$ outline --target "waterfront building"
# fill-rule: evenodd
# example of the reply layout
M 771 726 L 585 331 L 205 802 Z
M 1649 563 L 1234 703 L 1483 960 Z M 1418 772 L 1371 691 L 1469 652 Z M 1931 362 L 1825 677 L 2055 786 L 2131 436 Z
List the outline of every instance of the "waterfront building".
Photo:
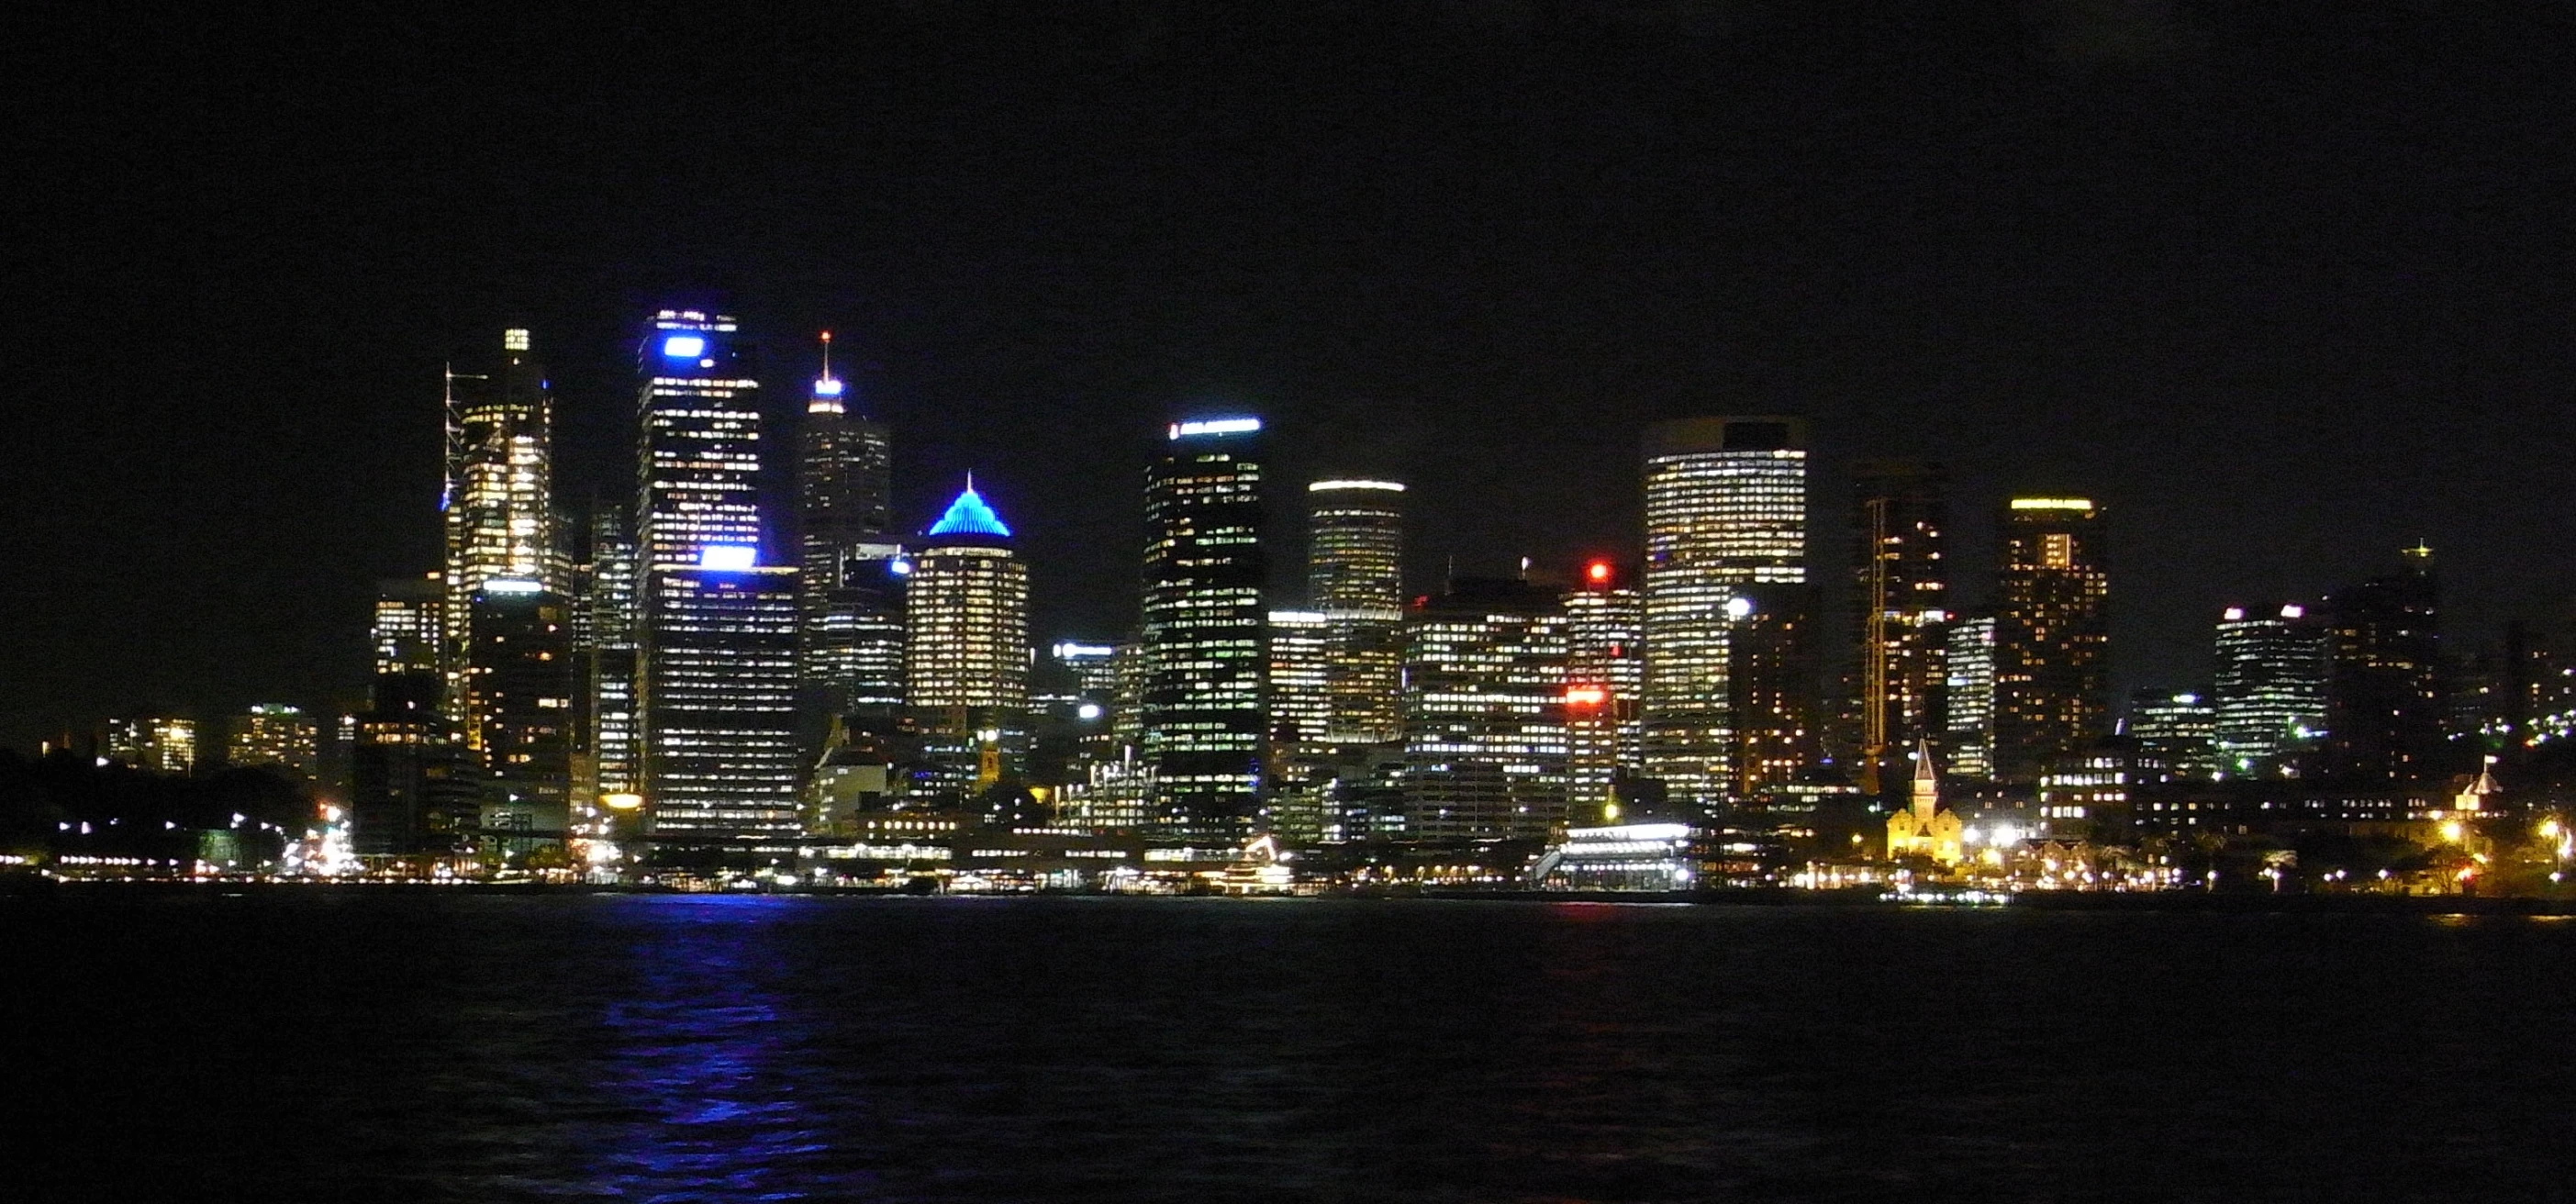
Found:
M 1891 814 L 1886 826 L 1886 848 L 1889 859 L 1924 858 L 1945 869 L 1957 866 L 1965 859 L 1965 826 L 1957 812 L 1940 805 L 1938 768 L 1928 741 L 1917 738 L 1908 806 Z
M 1751 611 L 1742 588 L 1759 584 L 1806 584 L 1806 427 L 1803 420 L 1783 417 L 1719 417 L 1660 423 L 1649 429 L 1644 446 L 1645 563 L 1643 589 L 1644 680 L 1641 697 L 1643 758 L 1648 775 L 1662 779 L 1674 801 L 1705 806 L 1723 802 L 1736 778 L 1730 626 Z
M 318 729 L 314 720 L 297 707 L 288 704 L 264 703 L 252 705 L 234 719 L 227 748 L 226 764 L 232 767 L 268 767 L 283 770 L 301 782 L 316 780 L 319 768 Z
M 1544 837 L 1567 825 L 1569 742 L 1567 721 L 1568 651 L 1563 603 L 1556 591 L 1516 579 L 1457 578 L 1442 594 L 1418 600 L 1407 612 L 1403 699 L 1407 836 L 1420 841 Z
M 193 719 L 167 716 L 145 716 L 110 720 L 106 727 L 102 753 L 112 761 L 152 772 L 183 775 L 194 772 L 197 756 L 197 725 Z
M 567 587 L 567 564 L 557 544 L 553 500 L 552 398 L 543 368 L 534 358 L 529 330 L 505 330 L 498 371 L 483 376 L 447 372 L 445 486 L 442 499 L 445 539 L 445 667 L 451 704 L 461 705 L 473 637 L 471 599 L 493 581 L 531 583 L 544 592 L 561 594 Z
M 463 720 L 475 733 L 468 746 L 491 780 L 493 797 L 511 804 L 511 815 L 536 831 L 563 831 L 568 824 L 576 711 L 570 603 L 535 583 L 491 579 L 468 600 L 471 614 Z
M 910 707 L 1018 714 L 1026 709 L 1029 697 L 1028 588 L 1026 565 L 1014 555 L 1011 530 L 973 486 L 971 479 L 922 538 L 922 550 L 913 561 L 907 610 L 906 699 Z
M 2201 694 L 2141 688 L 2132 692 L 2128 713 L 2118 733 L 2135 741 L 2142 754 L 2163 768 L 2169 777 L 2202 780 L 2214 779 L 2221 772 L 2216 745 L 2218 718 L 2215 706 Z
M 1981 781 L 1992 777 L 1995 740 L 1996 666 L 1996 620 L 1991 614 L 1963 617 L 1950 625 L 1944 637 L 1944 739 L 1954 776 Z
M 1343 745 L 1382 744 L 1398 739 L 1401 727 L 1399 700 L 1404 596 L 1402 570 L 1405 485 L 1398 482 L 1366 479 L 1329 479 L 1310 482 L 1309 604 L 1322 618 L 1327 647 L 1323 696 L 1327 705 L 1321 741 Z
M 2089 498 L 2012 497 L 2002 517 L 2002 550 L 1995 605 L 1994 735 L 1993 774 L 2001 781 L 2030 782 L 2049 761 L 2080 751 L 2108 730 L 2108 586 L 2101 511 Z
M 1853 582 L 1856 589 L 1847 724 L 1863 793 L 1876 795 L 1886 755 L 1941 734 L 1946 726 L 1940 705 L 1947 674 L 1942 661 L 1949 613 L 1945 551 L 1947 477 L 1942 465 L 1921 462 L 1872 460 L 1854 466 Z
M 1816 763 L 1821 752 L 1813 705 L 1817 687 L 1812 634 L 1816 602 L 1812 585 L 1750 584 L 1739 587 L 1730 605 L 1727 644 L 1731 753 L 1728 759 L 1731 796 L 1743 800 L 1791 786 Z
M 757 501 L 762 451 L 756 356 L 733 318 L 694 310 L 662 310 L 654 318 L 638 354 L 639 486 L 635 515 L 638 564 L 643 569 L 698 565 L 707 546 L 758 549 L 764 536 Z
M 656 565 L 643 581 L 648 618 L 641 653 L 644 671 L 639 695 L 642 799 L 650 838 L 659 845 L 699 848 L 775 850 L 800 832 L 799 789 L 803 767 L 795 726 L 796 648 L 796 572 L 792 567 L 760 567 L 746 555 L 728 556 L 723 545 L 710 545 L 700 566 Z
M 886 426 L 860 412 L 847 382 L 830 371 L 830 335 L 823 334 L 824 362 L 807 402 L 797 467 L 800 584 L 800 676 L 810 704 L 830 715 L 845 715 L 862 708 L 889 708 L 902 702 L 905 685 L 904 555 L 892 532 L 890 432 Z
M 2324 743 L 2320 753 L 2324 773 L 2346 782 L 2412 784 L 2432 781 L 2457 768 L 2445 754 L 2446 711 L 2440 665 L 2439 588 L 2428 546 L 2405 550 L 2399 570 L 2337 591 L 2325 604 L 2329 654 Z
M 2326 730 L 2329 641 L 2326 626 L 2299 604 L 2286 604 L 2267 614 L 2233 606 L 2222 611 L 2215 638 L 2214 741 L 2221 772 L 2229 776 L 2288 776 L 2298 772 L 2300 762 Z
M 1568 651 L 1566 702 L 1569 745 L 1569 802 L 1578 820 L 1609 817 L 1618 780 L 1641 769 L 1641 730 L 1638 708 L 1644 673 L 1641 643 L 1642 606 L 1638 590 L 1621 582 L 1618 570 L 1608 560 L 1593 560 L 1585 565 L 1578 587 L 1562 595 Z
M 1260 541 L 1265 507 L 1259 418 L 1241 416 L 1198 418 L 1169 424 L 1165 449 L 1148 470 L 1146 507 L 1148 528 L 1143 577 L 1141 738 L 1143 758 L 1154 775 L 1156 822 L 1176 835 L 1233 842 L 1249 833 L 1268 725 L 1264 709 L 1266 610 L 1263 604 L 1267 567 Z

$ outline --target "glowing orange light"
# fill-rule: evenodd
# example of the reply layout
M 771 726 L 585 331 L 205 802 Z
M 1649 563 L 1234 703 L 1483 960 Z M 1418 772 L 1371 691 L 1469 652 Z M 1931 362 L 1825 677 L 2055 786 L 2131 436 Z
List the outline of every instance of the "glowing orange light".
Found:
M 1608 696 L 1606 689 L 1599 686 L 1569 686 L 1565 692 L 1564 700 L 1568 705 L 1587 706 L 1598 706 L 1607 702 Z
M 1587 566 L 1586 573 L 1587 579 L 1594 584 L 1607 584 L 1611 578 L 1612 570 L 1608 562 L 1595 560 Z

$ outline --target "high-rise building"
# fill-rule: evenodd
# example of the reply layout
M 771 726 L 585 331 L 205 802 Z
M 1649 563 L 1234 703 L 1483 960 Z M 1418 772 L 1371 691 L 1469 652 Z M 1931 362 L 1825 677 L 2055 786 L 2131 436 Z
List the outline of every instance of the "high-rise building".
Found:
M 1755 584 L 1740 587 L 1729 612 L 1728 649 L 1732 751 L 1730 792 L 1736 798 L 1748 798 L 1791 785 L 1818 762 L 1821 746 L 1812 703 L 1816 695 L 1813 625 L 1817 607 L 1813 585 Z
M 164 716 L 145 716 L 111 720 L 106 727 L 103 752 L 107 758 L 138 769 L 167 774 L 188 774 L 194 771 L 197 754 L 197 725 L 193 719 Z
M 1154 781 L 1156 822 L 1175 833 L 1221 840 L 1237 839 L 1250 829 L 1268 726 L 1264 712 L 1266 560 L 1260 543 L 1264 514 L 1259 418 L 1217 417 L 1175 422 L 1168 427 L 1166 449 L 1148 470 L 1141 638 L 1143 664 L 1142 753 Z
M 2330 645 L 2322 769 L 2328 776 L 2355 783 L 2421 783 L 2464 768 L 2445 756 L 2446 706 L 2442 690 L 2438 584 L 2429 547 L 2406 549 L 2399 570 L 2334 592 L 2325 606 Z
M 1328 612 L 1276 610 L 1269 612 L 1269 712 L 1274 763 L 1277 750 L 1318 746 L 1327 740 L 1333 713 L 1334 625 Z
M 1645 509 L 1643 755 L 1647 773 L 1664 781 L 1674 801 L 1705 806 L 1723 803 L 1735 778 L 1734 694 L 1729 656 L 1731 626 L 1753 612 L 1743 587 L 1764 584 L 1798 585 L 1806 583 L 1806 424 L 1789 417 L 1720 417 L 1665 422 L 1650 428 L 1644 442 Z
M 913 558 L 906 612 L 906 704 L 916 710 L 955 710 L 969 714 L 1019 718 L 1029 701 L 1028 583 L 1026 566 L 1013 552 L 1011 531 L 970 481 L 923 536 L 921 552 Z
M 371 627 L 374 679 L 371 695 L 374 709 L 380 713 L 422 715 L 444 713 L 448 596 L 441 572 L 421 576 L 380 580 Z
M 887 426 L 853 410 L 848 383 L 832 374 L 829 361 L 830 335 L 823 335 L 825 361 L 807 403 L 798 462 L 799 562 L 801 587 L 800 670 L 809 701 L 831 714 L 842 715 L 863 707 L 889 708 L 902 702 L 905 680 L 902 548 L 892 537 L 890 436 Z
M 2132 692 L 2128 713 L 2118 734 L 2132 741 L 2144 760 L 2172 778 L 2207 781 L 2220 775 L 2216 745 L 2218 714 L 2210 700 L 2197 693 L 2142 688 Z
M 2216 629 L 2216 667 L 2213 697 L 2215 750 L 2220 772 L 2228 777 L 2281 776 L 2298 773 L 2301 761 L 2326 730 L 2328 643 L 2326 627 L 2299 604 L 2285 604 L 2272 613 L 2257 613 L 2241 607 L 2225 608 Z
M 649 833 L 658 844 L 714 848 L 771 847 L 797 834 L 802 759 L 796 736 L 797 570 L 760 564 L 763 531 L 758 501 L 761 427 L 754 356 L 733 318 L 692 310 L 663 310 L 656 315 L 639 352 L 639 446 L 635 544 L 639 603 L 638 774 Z
M 1569 796 L 1574 815 L 1579 822 L 1607 821 L 1617 779 L 1641 769 L 1641 730 L 1638 708 L 1644 673 L 1641 643 L 1642 606 L 1637 590 L 1620 582 L 1617 568 L 1608 560 L 1595 560 L 1586 564 L 1579 587 L 1562 595 L 1568 651 L 1568 683 L 1565 695 L 1569 742 Z
M 476 730 L 470 746 L 493 785 L 493 795 L 538 831 L 562 832 L 568 824 L 576 690 L 569 603 L 560 595 L 544 591 L 534 583 L 494 579 L 471 597 L 464 721 Z
M 639 490 L 635 518 L 640 571 L 669 566 L 697 566 L 706 547 L 758 548 L 763 534 L 757 494 L 761 450 L 755 355 L 732 318 L 693 310 L 663 310 L 656 316 L 639 354 Z M 719 560 L 742 555 L 727 550 Z
M 2016 497 L 2009 500 L 2001 522 L 2002 545 L 1995 610 L 1994 776 L 2004 781 L 2033 782 L 2050 762 L 2083 752 L 2109 731 L 2107 579 L 2101 511 L 2089 499 L 2062 497 Z
M 641 780 L 651 838 L 658 844 L 706 848 L 775 848 L 802 831 L 798 809 L 803 763 L 795 725 L 796 651 L 796 570 L 738 562 L 700 566 L 656 565 L 644 577 L 648 618 L 641 652 L 644 672 L 637 700 L 641 722 Z M 720 547 L 708 559 L 721 560 Z
M 284 771 L 301 781 L 314 781 L 319 769 L 318 729 L 313 719 L 294 705 L 265 703 L 252 705 L 234 719 L 227 748 L 226 764 L 233 767 L 273 767 Z
M 1861 461 L 1854 469 L 1853 562 L 1855 597 L 1848 724 L 1864 793 L 1876 794 L 1889 757 L 1941 733 L 1944 726 L 1940 706 L 1945 674 L 1942 662 L 1944 629 L 1949 619 L 1944 538 L 1946 527 L 1946 474 L 1941 465 L 1907 461 Z
M 1309 603 L 1323 618 L 1326 645 L 1324 741 L 1341 745 L 1390 743 L 1400 737 L 1399 701 L 1404 596 L 1402 570 L 1405 486 L 1398 482 L 1361 479 L 1330 479 L 1310 483 Z
M 603 797 L 640 794 L 641 721 L 637 706 L 641 612 L 637 578 L 637 551 L 623 505 L 604 503 L 595 506 L 589 520 L 591 570 L 578 605 L 580 642 L 575 647 L 575 675 L 581 693 L 578 772 L 573 801 L 577 809 L 594 807 Z
M 1567 719 L 1568 649 L 1562 600 L 1557 591 L 1514 579 L 1458 578 L 1443 594 L 1419 600 L 1407 613 L 1404 675 L 1406 834 L 1424 840 L 1543 837 L 1567 824 L 1569 744 Z
M 1997 646 L 1996 641 L 1997 620 L 1990 614 L 1961 618 L 1949 625 L 1944 636 L 1945 738 L 1951 775 L 1967 779 L 1985 779 L 1993 777 L 1995 738 Z
M 472 642 L 470 599 L 494 580 L 530 584 L 543 591 L 560 593 L 568 584 L 554 529 L 552 402 L 544 372 L 532 354 L 528 330 L 505 330 L 499 372 L 481 377 L 447 373 L 445 518 L 446 662 L 451 697 L 459 696 L 465 684 L 467 650 Z

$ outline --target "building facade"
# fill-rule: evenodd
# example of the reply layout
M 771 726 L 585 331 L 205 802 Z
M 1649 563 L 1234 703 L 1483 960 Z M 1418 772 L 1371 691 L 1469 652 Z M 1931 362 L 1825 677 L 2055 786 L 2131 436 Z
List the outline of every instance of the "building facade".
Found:
M 2220 773 L 2230 777 L 2295 776 L 2304 758 L 2326 730 L 2329 645 L 2326 626 L 2300 604 L 2285 604 L 2266 614 L 2235 606 L 2224 610 L 2215 631 L 2214 742 Z
M 2009 500 L 2001 522 L 2002 542 L 1995 610 L 1994 776 L 2005 781 L 2032 782 L 2049 762 L 2083 751 L 2109 731 L 2108 584 L 2101 510 L 2088 499 L 2063 497 L 2016 497 Z
M 1176 833 L 1229 841 L 1250 831 L 1268 727 L 1264 700 L 1267 565 L 1260 541 L 1265 515 L 1261 421 L 1250 417 L 1216 417 L 1170 423 L 1165 452 L 1148 468 L 1143 585 L 1141 737 L 1143 758 L 1154 780 L 1156 822 Z
M 1949 753 L 1951 774 L 1962 779 L 1983 780 L 1994 777 L 1996 682 L 1996 619 L 1991 615 L 1973 615 L 1951 623 L 1944 637 L 1944 672 L 1945 682 L 1944 743 Z
M 1618 568 L 1605 559 L 1586 563 L 1577 588 L 1562 595 L 1568 651 L 1568 682 L 1565 695 L 1569 741 L 1569 793 L 1576 823 L 1606 819 L 1620 778 L 1642 770 L 1639 700 L 1643 682 L 1642 607 L 1638 591 L 1622 581 Z
M 847 382 L 831 373 L 829 333 L 824 335 L 825 362 L 807 403 L 797 465 L 800 588 L 800 672 L 810 704 L 834 716 L 863 708 L 887 708 L 901 703 L 905 685 L 902 548 L 892 535 L 891 437 L 888 427 L 858 411 Z
M 1435 841 L 1545 837 L 1565 827 L 1569 816 L 1568 646 L 1562 600 L 1557 591 L 1514 579 L 1459 578 L 1442 594 L 1419 600 L 1407 613 L 1403 705 L 1404 719 L 1406 834 L 1411 839 Z
M 565 590 L 567 564 L 557 544 L 553 503 L 552 399 L 542 366 L 535 360 L 528 330 L 504 331 L 502 359 L 495 374 L 471 376 L 448 372 L 446 395 L 446 483 L 442 503 L 446 542 L 446 660 L 450 691 L 460 705 L 473 641 L 471 599 L 493 582 L 525 583 L 551 593 Z
M 315 720 L 300 708 L 288 704 L 264 703 L 252 705 L 234 718 L 225 754 L 228 767 L 266 767 L 283 771 L 299 781 L 312 782 L 319 772 L 319 732 Z
M 1948 565 L 1945 556 L 1947 477 L 1942 465 L 1918 462 L 1874 460 L 1855 465 L 1853 496 L 1853 584 L 1856 590 L 1849 644 L 1847 735 L 1864 793 L 1878 794 L 1892 755 L 1943 733 L 1944 641 L 1949 618 Z
M 1329 479 L 1310 483 L 1309 603 L 1325 622 L 1327 711 L 1322 740 L 1339 745 L 1383 744 L 1397 740 L 1401 729 L 1399 701 L 1403 616 L 1404 485 L 1390 480 Z
M 1806 584 L 1807 460 L 1805 421 L 1787 417 L 1723 417 L 1664 422 L 1649 429 L 1644 448 L 1646 562 L 1643 583 L 1644 682 L 1641 701 L 1643 758 L 1648 775 L 1662 779 L 1674 801 L 1705 806 L 1725 802 L 1736 778 L 1730 631 L 1752 608 L 1740 594 L 1746 586 Z
M 2320 755 L 2324 774 L 2341 782 L 2417 784 L 2460 769 L 2446 755 L 2447 710 L 2442 681 L 2438 583 L 2429 547 L 2405 550 L 2399 570 L 2334 592 L 2325 606 L 2329 648 L 2326 731 Z

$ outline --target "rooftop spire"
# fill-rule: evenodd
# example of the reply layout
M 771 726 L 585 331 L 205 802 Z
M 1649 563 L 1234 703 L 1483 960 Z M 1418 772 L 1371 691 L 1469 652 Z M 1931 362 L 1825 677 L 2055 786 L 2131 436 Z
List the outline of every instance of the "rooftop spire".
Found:
M 808 409 L 808 413 L 845 413 L 843 399 L 845 384 L 832 375 L 830 363 L 831 333 L 823 330 L 820 335 L 822 351 L 822 372 L 813 383 L 812 396 Z
M 950 504 L 942 515 L 925 533 L 930 536 L 972 536 L 1001 539 L 1011 538 L 1011 530 L 975 489 L 970 472 L 964 489 Z

